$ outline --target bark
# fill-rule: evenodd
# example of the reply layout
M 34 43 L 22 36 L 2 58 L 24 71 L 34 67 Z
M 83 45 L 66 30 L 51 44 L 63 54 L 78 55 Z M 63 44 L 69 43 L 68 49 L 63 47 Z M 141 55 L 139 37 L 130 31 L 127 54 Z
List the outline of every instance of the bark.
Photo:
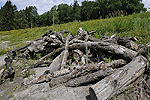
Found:
M 109 76 L 105 78 L 97 83 L 93 85 L 89 88 L 89 92 L 92 99 L 93 100 L 105 100 L 115 95 L 116 94 L 118 94 L 122 92 L 124 87 L 131 83 L 132 82 L 137 78 L 143 73 L 144 73 L 145 69 L 148 65 L 147 59 L 142 56 L 139 56 L 137 57 L 130 62 L 130 63 L 119 69 Z
M 51 64 L 53 62 L 51 61 L 45 60 L 47 61 L 41 60 L 43 61 L 40 61 L 34 64 L 29 67 L 29 68 L 33 69 L 31 68 L 36 68 L 43 64 L 47 64 L 47 66 Z
M 137 41 L 138 40 L 134 37 L 127 37 L 129 38 L 125 37 L 117 37 L 116 40 L 117 38 L 117 43 L 120 45 L 124 46 L 128 48 L 136 51 L 137 49 L 138 51 L 138 45 L 133 41 Z
M 67 86 L 75 87 L 76 85 L 76 87 L 84 84 L 96 81 L 100 80 L 105 77 L 113 73 L 115 71 L 111 68 L 107 68 L 106 70 L 100 70 L 90 74 L 83 76 L 73 79 L 72 79 L 67 82 L 66 83 Z
M 67 58 L 69 54 L 68 49 L 69 41 L 71 37 L 69 33 L 68 39 L 67 37 L 65 48 L 63 57 L 61 65 L 61 69 L 62 69 L 67 66 L 66 65 Z
M 39 61 L 41 61 L 50 57 L 56 54 L 57 53 L 63 52 L 62 51 L 66 48 L 64 47 L 60 48 L 59 48 L 55 50 L 52 52 L 51 52 L 48 54 L 42 57 Z
M 120 59 L 121 60 L 116 60 L 112 62 L 109 64 L 100 63 L 98 64 L 91 64 L 91 63 L 85 66 L 71 66 L 67 69 L 65 69 L 55 72 L 53 72 L 52 76 L 56 78 L 52 78 L 52 80 L 50 82 L 50 86 L 52 87 L 56 85 L 57 84 L 65 83 L 66 82 L 71 79 L 81 76 L 85 77 L 83 76 L 87 74 L 88 74 L 88 73 L 97 71 L 99 70 L 104 71 L 103 76 L 104 74 L 104 72 L 107 76 L 108 75 L 107 72 L 109 73 L 107 69 L 106 72 L 105 69 L 106 69 L 109 67 L 114 66 L 118 67 L 119 66 L 123 66 L 126 62 L 124 60 Z M 96 75 L 94 74 L 90 75 L 89 81 L 91 79 L 92 82 L 92 76 L 94 77 L 93 75 Z M 110 69 L 110 74 L 113 70 Z M 100 76 L 97 77 L 95 76 L 95 81 L 96 79 L 97 78 Z M 100 69 L 104 69 L 104 70 L 102 70 Z M 89 75 L 85 76 L 87 77 Z M 84 83 L 83 80 L 82 82 Z M 100 73 L 99 75 L 101 75 Z
M 150 54 L 150 42 L 146 44 L 143 44 L 143 47 L 138 50 L 138 53 L 145 56 L 146 58 L 146 55 Z
M 109 53 L 114 54 L 118 56 L 123 59 L 130 61 L 139 54 L 135 51 L 129 49 L 123 46 L 111 43 L 105 42 L 87 42 L 83 43 L 75 43 L 69 46 L 70 49 L 76 49 L 74 48 L 79 49 L 85 49 L 87 43 L 88 48 L 92 48 L 101 50 Z

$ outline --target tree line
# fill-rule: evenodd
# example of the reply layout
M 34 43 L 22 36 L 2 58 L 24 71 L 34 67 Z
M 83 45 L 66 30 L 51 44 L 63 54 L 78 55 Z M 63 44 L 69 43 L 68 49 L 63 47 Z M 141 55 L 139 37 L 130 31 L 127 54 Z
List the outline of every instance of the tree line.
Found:
M 12 4 L 13 3 L 9 0 L 8 0 L 2 8 L 1 6 L 0 13 L 0 31 L 7 31 L 15 29 L 20 29 L 37 27 L 46 26 L 50 26 L 54 24 L 60 24 L 75 21 L 83 21 L 96 19 L 103 18 L 107 18 L 117 16 L 122 14 L 123 15 L 128 15 L 134 13 L 138 13 L 147 11 L 147 10 L 142 2 L 142 0 L 101 0 L 89 1 L 85 0 L 82 2 L 81 3 L 81 7 L 79 4 L 77 0 L 74 0 L 74 3 L 70 5 L 66 4 L 64 4 L 54 5 L 49 11 L 44 13 L 41 15 L 40 16 L 37 12 L 37 8 L 35 6 L 31 6 L 27 7 L 24 9 L 19 11 L 17 10 L 17 6 Z

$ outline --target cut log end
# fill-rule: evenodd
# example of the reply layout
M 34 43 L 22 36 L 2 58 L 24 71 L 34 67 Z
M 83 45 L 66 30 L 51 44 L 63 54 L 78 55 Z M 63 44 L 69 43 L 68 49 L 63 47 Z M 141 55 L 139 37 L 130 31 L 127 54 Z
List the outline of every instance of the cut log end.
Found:
M 98 100 L 96 95 L 93 89 L 90 87 L 89 90 L 90 96 L 92 100 Z

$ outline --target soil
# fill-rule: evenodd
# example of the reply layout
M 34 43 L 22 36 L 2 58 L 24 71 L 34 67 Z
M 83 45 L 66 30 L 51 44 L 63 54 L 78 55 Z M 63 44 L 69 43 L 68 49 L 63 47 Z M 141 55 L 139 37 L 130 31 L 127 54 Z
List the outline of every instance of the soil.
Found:
M 23 65 L 22 64 L 22 63 L 14 61 L 15 66 L 19 66 L 15 68 L 15 75 L 17 76 L 12 79 L 14 80 L 9 79 L 9 78 L 3 82 L 0 86 L 0 99 L 3 100 L 91 100 L 90 96 L 89 95 L 89 87 L 93 84 L 89 84 L 85 86 L 75 87 L 66 87 L 65 84 L 58 85 L 54 87 L 53 88 L 49 87 L 49 82 L 46 82 L 38 84 L 24 85 L 22 84 L 25 82 L 29 79 L 33 79 L 34 77 L 38 77 L 44 73 L 48 68 L 49 67 L 41 67 L 32 69 L 32 70 L 30 71 L 35 73 L 29 77 L 23 78 L 21 74 L 21 71 L 23 71 L 18 68 Z M 120 94 L 115 96 L 111 99 L 109 100 L 138 100 L 138 99 L 141 94 L 141 89 L 138 85 L 134 85 L 135 83 L 139 83 L 140 79 L 139 77 L 139 80 L 138 80 L 132 84 L 129 84 L 133 87 L 130 87 L 124 92 Z M 143 91 L 144 95 L 146 95 L 144 99 L 143 97 L 143 100 L 150 100 L 150 94 L 149 92 L 145 92 Z M 7 55 L 2 55 L 4 56 L 0 57 L 1 65 L 5 64 L 4 59 L 6 56 Z M 150 87 L 150 79 L 147 79 L 147 83 Z M 145 89 L 145 82 L 143 86 L 143 89 Z M 1 66 L 0 69 L 5 67 L 6 66 Z M 149 91 L 150 91 L 150 90 L 146 90 Z M 141 78 L 142 80 L 142 77 Z

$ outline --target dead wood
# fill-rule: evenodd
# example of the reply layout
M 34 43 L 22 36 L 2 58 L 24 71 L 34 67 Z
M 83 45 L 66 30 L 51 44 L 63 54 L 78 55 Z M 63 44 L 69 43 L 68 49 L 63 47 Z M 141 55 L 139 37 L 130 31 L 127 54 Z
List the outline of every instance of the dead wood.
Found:
M 61 65 L 61 69 L 64 69 L 62 68 L 66 67 L 66 62 L 69 54 L 68 49 L 69 41 L 71 37 L 71 35 L 69 33 L 67 40 L 66 41 L 64 53 Z
M 62 51 L 61 54 L 56 57 L 53 61 L 49 67 L 49 69 L 50 73 L 51 73 L 60 69 L 61 67 L 62 60 L 64 55 L 64 51 Z
M 134 81 L 137 78 L 143 73 L 144 73 L 145 69 L 148 65 L 147 59 L 142 56 L 139 56 L 137 57 L 130 62 L 130 63 L 119 69 L 111 75 L 105 78 L 94 85 L 90 87 L 90 90 L 89 88 L 90 95 L 93 100 L 105 100 L 123 91 L 122 89 L 127 85 Z
M 83 43 L 75 43 L 71 45 L 69 45 L 70 50 L 71 49 L 76 49 L 74 48 L 79 49 L 85 49 L 86 47 L 87 45 L 88 47 L 89 48 L 100 49 L 101 50 L 109 53 L 114 54 L 118 56 L 123 59 L 130 61 L 135 57 L 136 57 L 138 53 L 123 46 L 107 42 L 87 42 Z
M 91 63 L 85 66 L 69 66 L 69 67 L 68 69 L 64 69 L 56 72 L 57 73 L 53 72 L 52 76 L 54 76 L 56 77 L 51 79 L 53 80 L 50 81 L 50 86 L 52 87 L 56 85 L 57 84 L 65 83 L 66 82 L 71 79 L 81 76 L 87 75 L 88 73 L 97 71 L 102 69 L 106 69 L 105 70 L 109 67 L 114 66 L 112 67 L 116 66 L 114 67 L 123 66 L 126 62 L 124 60 L 120 59 L 121 60 L 116 60 L 108 64 L 104 64 L 103 62 L 98 64 L 95 64 Z M 63 77 L 62 75 L 63 72 Z M 83 80 L 82 82 L 84 83 Z M 92 75 L 94 75 L 93 73 Z M 90 81 L 90 78 L 89 79 Z
M 137 41 L 138 40 L 134 37 L 116 37 L 117 43 L 120 45 L 124 46 L 128 48 L 136 51 L 137 49 L 138 51 L 138 45 L 133 41 Z
M 114 71 L 112 68 L 108 68 L 104 70 L 103 69 L 90 74 L 83 76 L 73 79 L 72 79 L 67 82 L 66 83 L 67 86 L 75 87 L 76 85 L 76 87 L 81 85 L 95 81 L 97 81 L 113 73 Z
M 144 44 L 141 46 L 143 47 L 139 49 L 138 52 L 140 54 L 145 56 L 146 58 L 146 54 L 147 56 L 149 52 L 150 54 L 150 42 L 146 44 Z
M 43 61 L 40 61 L 26 68 L 32 68 L 30 69 L 35 68 L 36 68 L 42 65 L 42 64 L 46 64 L 46 66 L 49 66 L 52 62 L 53 61 L 45 60 L 46 61 L 42 60 Z
M 66 48 L 64 47 L 60 48 L 59 48 L 55 50 L 52 52 L 51 52 L 48 54 L 42 57 L 39 61 L 41 61 L 50 57 L 56 54 L 57 53 L 63 52 L 62 51 Z

